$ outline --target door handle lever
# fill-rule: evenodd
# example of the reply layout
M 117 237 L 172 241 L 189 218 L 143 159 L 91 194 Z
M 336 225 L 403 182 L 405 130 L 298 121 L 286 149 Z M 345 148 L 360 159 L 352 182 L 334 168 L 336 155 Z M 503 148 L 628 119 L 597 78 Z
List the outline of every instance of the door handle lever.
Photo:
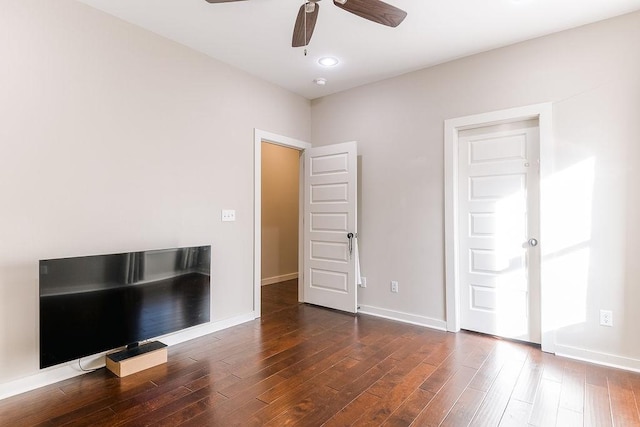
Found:
M 350 232 L 347 235 L 348 241 L 348 245 L 349 255 L 350 259 L 352 257 L 353 249 L 353 242 L 354 234 Z

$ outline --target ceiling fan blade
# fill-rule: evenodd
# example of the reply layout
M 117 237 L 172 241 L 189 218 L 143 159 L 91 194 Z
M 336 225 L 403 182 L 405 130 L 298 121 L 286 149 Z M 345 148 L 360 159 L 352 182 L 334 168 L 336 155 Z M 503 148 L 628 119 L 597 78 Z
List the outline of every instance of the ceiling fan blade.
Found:
M 245 1 L 243 0 L 204 0 L 207 1 L 209 3 L 221 3 L 228 2 Z
M 308 2 L 300 7 L 294 27 L 294 30 L 292 40 L 292 47 L 299 47 L 308 45 L 313 33 L 317 19 L 319 10 L 319 5 L 315 2 Z M 309 12 L 306 12 L 306 8 L 309 3 L 314 3 L 313 11 Z M 306 36 L 305 33 L 305 14 L 306 16 Z
M 334 4 L 338 7 L 368 20 L 390 27 L 397 27 L 403 21 L 407 14 L 406 12 L 396 7 L 379 0 L 334 0 Z

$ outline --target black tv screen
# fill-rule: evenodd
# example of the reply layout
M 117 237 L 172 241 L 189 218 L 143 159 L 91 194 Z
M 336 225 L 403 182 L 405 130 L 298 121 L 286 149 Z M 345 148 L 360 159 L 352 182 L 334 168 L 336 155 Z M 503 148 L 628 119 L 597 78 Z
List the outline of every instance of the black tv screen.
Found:
M 143 341 L 210 321 L 210 270 L 211 250 L 210 246 L 193 247 L 68 258 L 40 260 L 39 265 L 40 319 L 40 367 L 44 368 L 79 358 Z

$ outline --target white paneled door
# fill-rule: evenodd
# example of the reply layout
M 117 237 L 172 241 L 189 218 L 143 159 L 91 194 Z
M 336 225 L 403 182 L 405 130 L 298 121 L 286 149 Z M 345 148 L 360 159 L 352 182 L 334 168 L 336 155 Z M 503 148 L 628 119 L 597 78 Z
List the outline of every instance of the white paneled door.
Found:
M 537 119 L 465 130 L 459 132 L 458 191 L 460 310 L 461 328 L 531 342 L 540 343 L 540 276 L 539 219 L 539 131 Z
M 357 185 L 357 146 L 354 142 L 305 149 L 304 206 L 303 228 L 304 232 L 304 302 L 353 313 L 357 312 L 356 260 L 355 241 L 357 230 L 356 217 Z

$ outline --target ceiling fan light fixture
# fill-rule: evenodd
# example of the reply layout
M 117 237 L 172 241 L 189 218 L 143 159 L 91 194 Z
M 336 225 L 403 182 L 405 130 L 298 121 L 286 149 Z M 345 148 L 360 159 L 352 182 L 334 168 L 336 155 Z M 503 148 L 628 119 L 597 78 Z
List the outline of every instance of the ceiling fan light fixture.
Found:
M 336 66 L 339 62 L 338 58 L 326 56 L 328 57 L 322 57 L 318 60 L 318 64 L 324 67 L 332 67 Z

